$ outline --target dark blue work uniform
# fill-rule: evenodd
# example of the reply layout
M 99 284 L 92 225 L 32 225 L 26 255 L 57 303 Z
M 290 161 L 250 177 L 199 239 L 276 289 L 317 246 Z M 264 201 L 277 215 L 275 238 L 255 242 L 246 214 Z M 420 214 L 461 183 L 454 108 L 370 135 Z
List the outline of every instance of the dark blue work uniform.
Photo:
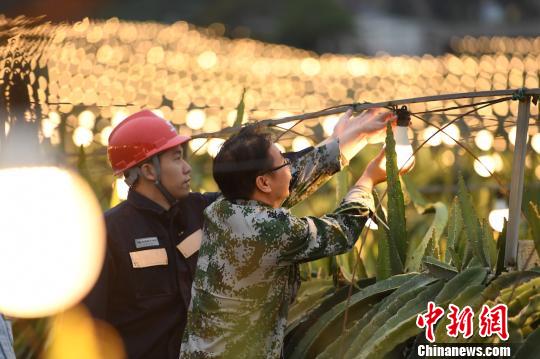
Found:
M 109 210 L 105 214 L 107 233 L 107 251 L 105 261 L 101 275 L 93 289 L 84 301 L 94 317 L 104 320 L 114 326 L 122 338 L 129 358 L 178 358 L 182 336 L 187 317 L 187 312 L 191 295 L 191 286 L 196 267 L 197 253 L 185 259 L 176 246 L 203 226 L 203 209 L 217 198 L 218 193 L 190 193 L 188 197 L 168 210 L 135 191 L 130 190 L 126 201 Z M 164 256 L 163 249 L 167 258 L 165 263 L 135 267 L 132 257 L 133 253 L 157 249 Z

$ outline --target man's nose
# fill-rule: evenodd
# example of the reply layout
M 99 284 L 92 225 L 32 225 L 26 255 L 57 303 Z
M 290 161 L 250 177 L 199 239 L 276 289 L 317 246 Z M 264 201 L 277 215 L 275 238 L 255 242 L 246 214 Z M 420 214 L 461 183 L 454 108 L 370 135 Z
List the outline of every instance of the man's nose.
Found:
M 192 168 L 191 167 L 189 164 L 190 163 L 185 162 L 184 170 L 184 174 L 186 174 L 186 175 L 191 173 Z

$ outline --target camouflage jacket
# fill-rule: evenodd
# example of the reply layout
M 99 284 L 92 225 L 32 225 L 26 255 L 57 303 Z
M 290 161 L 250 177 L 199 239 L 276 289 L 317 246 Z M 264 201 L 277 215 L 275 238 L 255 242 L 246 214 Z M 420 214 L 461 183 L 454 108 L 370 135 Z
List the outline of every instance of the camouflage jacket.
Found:
M 294 217 L 286 207 L 276 209 L 256 201 L 239 200 L 233 203 L 223 198 L 217 200 L 205 210 L 204 233 L 198 259 L 197 270 L 192 288 L 192 299 L 188 315 L 188 321 L 181 347 L 180 358 L 211 358 L 215 357 L 238 358 L 280 358 L 291 292 L 291 282 L 295 281 L 295 269 L 298 263 L 344 252 L 352 248 L 373 207 L 373 200 L 370 194 L 359 188 L 353 188 L 334 212 L 321 217 Z M 287 205 L 303 198 L 328 177 L 328 169 L 339 163 L 339 152 L 336 142 L 327 145 L 317 148 L 310 154 L 303 156 L 303 167 L 293 165 L 293 170 L 302 174 Z

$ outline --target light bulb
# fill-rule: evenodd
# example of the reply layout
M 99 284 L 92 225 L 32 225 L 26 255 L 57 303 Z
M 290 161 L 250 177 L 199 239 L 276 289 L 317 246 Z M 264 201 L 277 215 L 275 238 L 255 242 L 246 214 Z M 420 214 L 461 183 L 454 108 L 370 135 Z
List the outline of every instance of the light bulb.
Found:
M 100 207 L 89 186 L 77 174 L 55 167 L 39 166 L 37 167 L 11 167 L 0 169 L 0 249 L 0 287 L 2 291 L 0 298 L 0 312 L 15 317 L 41 317 L 56 313 L 72 306 L 81 300 L 92 287 L 100 272 L 105 252 L 105 231 Z
M 413 166 L 414 162 L 413 149 L 409 141 L 408 134 L 408 127 L 410 123 L 410 114 L 408 111 L 406 106 L 404 106 L 396 111 L 397 117 L 397 125 L 393 129 L 393 133 L 395 141 L 395 149 L 397 157 L 397 163 L 398 171 L 408 166 Z M 380 162 L 380 168 L 386 170 L 386 157 Z
M 490 213 L 488 218 L 490 226 L 497 232 L 502 232 L 504 225 L 504 220 L 508 220 L 509 214 L 509 209 L 504 198 L 498 198 L 495 202 L 494 209 Z
M 398 169 L 401 169 L 412 163 L 414 161 L 413 150 L 408 138 L 408 127 L 397 125 L 394 130 L 394 133 L 396 144 L 397 163 Z

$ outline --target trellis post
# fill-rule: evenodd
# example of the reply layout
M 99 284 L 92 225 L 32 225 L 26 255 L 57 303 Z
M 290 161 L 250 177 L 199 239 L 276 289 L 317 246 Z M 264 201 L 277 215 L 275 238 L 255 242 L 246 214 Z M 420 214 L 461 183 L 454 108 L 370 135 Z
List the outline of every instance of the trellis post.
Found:
M 514 152 L 512 166 L 512 173 L 510 187 L 509 210 L 509 218 L 506 237 L 505 256 L 504 263 L 506 268 L 517 268 L 518 238 L 522 201 L 524 176 L 525 161 L 528 133 L 528 126 L 530 111 L 530 96 L 526 95 L 519 99 L 517 122 L 517 127 Z

